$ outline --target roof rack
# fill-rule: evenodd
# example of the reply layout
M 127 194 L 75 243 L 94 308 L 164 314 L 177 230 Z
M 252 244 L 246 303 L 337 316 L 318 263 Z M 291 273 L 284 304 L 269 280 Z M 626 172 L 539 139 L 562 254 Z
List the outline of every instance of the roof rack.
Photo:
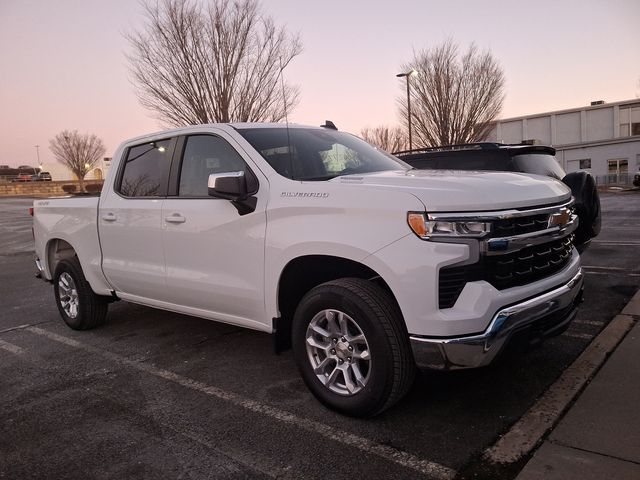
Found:
M 494 150 L 504 146 L 504 144 L 489 142 L 475 142 L 477 143 L 472 143 L 448 145 L 433 147 L 422 148 L 407 150 L 393 152 L 394 155 L 401 154 L 407 154 L 429 152 L 447 151 L 468 150 Z
M 509 144 L 493 142 L 480 142 L 461 144 L 448 145 L 406 150 L 393 152 L 394 155 L 405 155 L 438 152 L 463 151 L 476 151 L 480 150 L 485 151 L 497 150 L 516 147 L 537 150 L 556 150 L 549 146 L 538 144 L 532 144 L 531 141 L 526 140 L 516 144 Z

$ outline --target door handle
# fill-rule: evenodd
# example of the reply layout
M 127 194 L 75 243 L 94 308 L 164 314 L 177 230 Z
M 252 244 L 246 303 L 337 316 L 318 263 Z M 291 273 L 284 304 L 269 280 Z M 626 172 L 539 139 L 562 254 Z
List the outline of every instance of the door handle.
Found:
M 102 216 L 103 221 L 112 222 L 118 219 L 117 218 L 115 214 L 110 212 Z
M 171 215 L 166 217 L 165 216 L 165 221 L 169 223 L 176 223 L 174 224 L 183 223 L 187 220 L 186 219 L 185 217 L 180 215 L 180 214 L 175 213 Z

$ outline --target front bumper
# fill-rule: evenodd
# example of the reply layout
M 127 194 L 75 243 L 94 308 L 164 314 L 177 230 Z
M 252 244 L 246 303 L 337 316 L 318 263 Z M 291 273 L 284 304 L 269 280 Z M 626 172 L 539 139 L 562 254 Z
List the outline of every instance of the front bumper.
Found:
M 431 338 L 412 335 L 410 341 L 417 367 L 444 370 L 475 368 L 485 366 L 492 362 L 504 348 L 515 333 L 528 328 L 533 330 L 538 337 L 544 338 L 561 332 L 573 319 L 577 312 L 577 305 L 581 299 L 583 287 L 583 276 L 580 269 L 573 278 L 564 284 L 540 295 L 500 310 L 494 315 L 487 329 L 482 334 L 452 338 Z

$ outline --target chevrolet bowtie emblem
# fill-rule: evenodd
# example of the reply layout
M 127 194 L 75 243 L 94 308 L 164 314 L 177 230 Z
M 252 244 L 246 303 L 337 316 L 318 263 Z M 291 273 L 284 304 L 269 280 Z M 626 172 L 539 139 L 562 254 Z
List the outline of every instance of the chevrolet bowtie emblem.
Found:
M 548 228 L 556 226 L 563 226 L 570 222 L 571 216 L 571 211 L 567 208 L 563 208 L 556 213 L 550 215 L 548 222 Z

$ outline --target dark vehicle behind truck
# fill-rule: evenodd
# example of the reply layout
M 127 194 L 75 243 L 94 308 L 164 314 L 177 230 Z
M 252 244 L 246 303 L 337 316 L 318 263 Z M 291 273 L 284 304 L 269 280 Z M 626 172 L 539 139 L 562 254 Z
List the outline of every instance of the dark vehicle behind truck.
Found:
M 592 175 L 585 171 L 574 172 L 567 174 L 555 159 L 555 149 L 549 146 L 522 144 L 504 144 L 487 142 L 446 146 L 397 152 L 393 154 L 417 169 L 483 171 L 509 171 L 548 176 L 561 181 L 571 188 L 575 202 L 575 209 L 579 219 L 579 226 L 575 233 L 574 243 L 580 252 L 587 248 L 591 240 L 599 234 L 601 226 L 601 216 L 600 201 L 595 180 Z

